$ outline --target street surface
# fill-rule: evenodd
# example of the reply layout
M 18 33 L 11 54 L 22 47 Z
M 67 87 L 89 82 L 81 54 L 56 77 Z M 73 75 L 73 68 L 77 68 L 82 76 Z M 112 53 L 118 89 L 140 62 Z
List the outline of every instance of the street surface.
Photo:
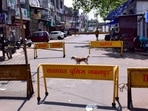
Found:
M 31 67 L 32 80 L 33 80 L 34 93 L 30 100 L 27 100 L 23 97 L 26 97 L 26 82 L 22 81 L 0 81 L 0 111 L 129 111 L 127 107 L 127 91 L 126 87 L 122 89 L 119 88 L 119 102 L 116 102 L 116 108 L 112 108 L 113 90 L 113 81 L 93 80 L 66 79 L 56 79 L 52 78 L 47 80 L 48 95 L 45 99 L 45 92 L 43 80 L 41 78 L 41 102 L 38 106 L 37 101 L 37 68 L 38 64 L 43 63 L 48 63 L 71 64 L 76 64 L 74 60 L 70 60 L 72 56 L 85 57 L 87 56 L 89 52 L 88 48 L 88 44 L 90 40 L 95 40 L 95 35 L 74 35 L 64 39 L 65 43 L 66 56 L 63 58 L 63 51 L 47 50 L 38 49 L 38 58 L 34 60 L 34 52 L 33 48 L 27 48 L 28 60 Z M 119 87 L 120 87 L 127 83 L 127 67 L 147 67 L 148 59 L 147 61 L 148 56 L 139 52 L 123 52 L 123 57 L 121 57 L 119 52 L 114 51 L 110 48 L 104 49 L 106 48 L 95 48 L 91 50 L 89 61 L 89 64 L 111 65 L 115 65 L 119 66 Z M 133 107 L 132 111 L 148 111 L 148 89 L 144 88 L 133 88 L 132 91 Z M 25 64 L 25 59 L 23 49 L 19 49 L 13 56 L 13 59 L 2 61 L 1 60 L 0 64 Z M 104 35 L 100 35 L 99 39 L 101 40 L 104 39 Z

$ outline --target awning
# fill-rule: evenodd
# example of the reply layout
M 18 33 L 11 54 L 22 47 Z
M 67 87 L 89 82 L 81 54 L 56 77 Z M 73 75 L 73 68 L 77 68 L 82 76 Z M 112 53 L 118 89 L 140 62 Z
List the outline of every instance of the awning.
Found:
M 30 8 L 39 9 L 40 10 L 44 10 L 48 11 L 49 9 L 41 7 L 37 7 L 30 5 Z
M 122 4 L 118 7 L 110 12 L 108 15 L 105 19 L 106 20 L 112 20 L 116 18 L 121 15 L 128 6 L 133 0 L 128 0 L 128 1 Z

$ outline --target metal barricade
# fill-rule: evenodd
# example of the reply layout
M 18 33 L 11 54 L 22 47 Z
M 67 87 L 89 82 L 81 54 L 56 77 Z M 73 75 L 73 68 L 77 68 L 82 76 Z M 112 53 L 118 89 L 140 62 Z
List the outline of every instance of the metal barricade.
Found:
M 8 65 L 0 65 L 0 81 L 27 81 L 27 98 L 30 98 L 34 92 L 33 87 L 31 76 L 30 67 L 29 63 L 28 65 L 24 64 L 10 64 Z
M 39 104 L 41 98 L 40 97 L 40 78 L 44 78 L 45 92 L 46 97 L 48 95 L 47 88 L 46 78 L 61 78 L 78 79 L 101 80 L 106 80 L 113 81 L 113 101 L 112 105 L 114 108 L 115 104 L 115 99 L 118 99 L 118 76 L 119 70 L 118 66 L 96 65 L 81 65 L 63 64 L 39 64 L 37 68 L 37 81 L 38 95 L 37 99 Z
M 89 46 L 89 55 L 90 53 L 90 49 L 93 48 L 121 48 L 120 53 L 121 57 L 123 53 L 123 41 L 90 41 Z
M 128 90 L 127 99 L 128 109 L 131 109 L 131 106 L 133 106 L 132 103 L 132 88 L 148 88 L 148 68 L 129 68 L 127 69 L 128 79 L 127 77 L 128 82 L 127 87 L 128 85 Z
M 34 43 L 34 58 L 35 60 L 38 56 L 37 53 L 37 49 L 44 49 L 49 50 L 61 48 L 60 49 L 62 48 L 63 54 L 63 59 L 65 56 L 65 43 L 63 42 L 49 42 L 51 43 L 45 42 L 37 42 L 39 43 Z M 62 51 L 60 50 L 53 50 L 56 51 Z

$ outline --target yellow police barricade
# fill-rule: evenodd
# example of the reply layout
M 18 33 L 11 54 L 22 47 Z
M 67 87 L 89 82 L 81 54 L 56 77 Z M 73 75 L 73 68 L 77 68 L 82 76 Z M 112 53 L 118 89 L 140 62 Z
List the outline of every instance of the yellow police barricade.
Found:
M 118 76 L 119 70 L 118 66 L 114 66 L 90 65 L 81 65 L 63 64 L 39 64 L 37 68 L 37 87 L 38 95 L 37 99 L 39 104 L 41 98 L 40 97 L 40 78 L 44 78 L 45 92 L 46 97 L 48 95 L 47 88 L 46 78 L 61 78 L 78 79 L 82 79 L 99 80 L 109 80 L 113 81 L 113 101 L 112 106 L 115 107 L 115 99 L 118 100 Z M 40 70 L 41 69 L 43 70 Z
M 32 82 L 30 69 L 30 65 L 28 64 L 29 65 L 23 64 L 10 64 L 8 65 L 0 65 L 0 81 L 27 81 L 27 98 L 30 98 L 34 92 Z
M 63 42 L 48 42 L 50 43 L 46 42 L 37 42 L 39 43 L 34 43 L 34 59 L 35 59 L 38 57 L 37 53 L 37 49 L 45 49 L 52 50 L 54 48 L 59 49 L 57 48 L 62 48 L 63 50 L 62 49 L 63 53 L 63 59 L 65 56 L 65 43 Z M 53 50 L 56 51 L 62 51 L 60 50 Z
M 131 88 L 148 88 L 148 68 L 128 68 L 127 70 L 128 76 L 127 81 L 128 79 L 128 92 L 127 97 L 128 103 L 127 101 L 128 107 L 128 109 L 131 109 L 132 105 L 133 107 L 132 102 L 132 96 L 131 91 L 132 93 Z
M 121 48 L 120 53 L 121 57 L 123 53 L 123 41 L 90 41 L 89 46 L 89 55 L 90 53 L 90 49 L 93 48 Z

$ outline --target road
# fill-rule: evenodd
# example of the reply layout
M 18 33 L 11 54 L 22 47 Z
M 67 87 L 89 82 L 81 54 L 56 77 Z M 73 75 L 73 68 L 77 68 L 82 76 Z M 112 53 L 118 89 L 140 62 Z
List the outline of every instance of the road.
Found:
M 112 108 L 113 90 L 113 81 L 95 80 L 91 80 L 69 79 L 54 79 L 56 78 L 47 79 L 47 83 L 49 94 L 44 100 L 45 95 L 44 84 L 42 79 L 41 82 L 41 104 L 37 105 L 37 68 L 38 64 L 42 63 L 75 64 L 75 61 L 70 59 L 72 56 L 85 57 L 88 55 L 88 44 L 90 40 L 95 40 L 95 35 L 72 35 L 74 36 L 68 37 L 64 40 L 65 44 L 66 55 L 64 59 L 62 51 L 49 50 L 45 50 L 39 49 L 38 52 L 38 58 L 34 60 L 34 50 L 30 48 L 27 49 L 28 60 L 31 67 L 31 71 L 34 89 L 34 93 L 35 92 L 30 100 L 22 99 L 17 97 L 26 97 L 26 82 L 22 81 L 0 81 L 0 99 L 1 97 L 0 104 L 1 104 L 0 111 L 59 111 L 116 111 L 128 111 L 127 104 L 127 89 L 125 88 L 122 90 L 119 89 L 119 102 L 116 102 L 116 108 Z M 147 56 L 138 53 L 124 52 L 122 58 L 119 53 L 114 51 L 111 49 L 98 48 L 94 48 L 91 52 L 89 60 L 89 64 L 110 65 L 115 65 L 119 66 L 119 87 L 123 86 L 122 85 L 127 83 L 127 67 L 147 67 Z M 148 94 L 147 96 L 148 90 L 145 88 L 136 88 L 132 89 L 133 105 L 133 111 L 148 111 L 148 100 L 147 102 Z M 7 60 L 0 63 L 1 64 L 18 64 L 25 63 L 25 59 L 23 53 L 23 49 L 19 49 L 13 56 L 13 59 Z M 99 39 L 102 40 L 104 37 L 104 35 L 100 35 Z M 84 64 L 86 63 L 81 63 Z

